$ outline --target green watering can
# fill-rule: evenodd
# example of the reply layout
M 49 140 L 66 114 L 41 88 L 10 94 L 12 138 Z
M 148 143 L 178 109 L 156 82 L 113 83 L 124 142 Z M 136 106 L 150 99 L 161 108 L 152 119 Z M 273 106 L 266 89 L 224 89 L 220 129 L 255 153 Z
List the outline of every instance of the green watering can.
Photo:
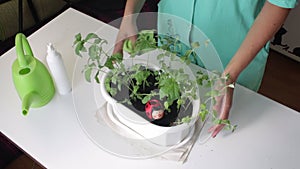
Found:
M 16 48 L 17 59 L 13 62 L 12 69 L 13 80 L 15 87 L 22 102 L 22 111 L 23 115 L 27 115 L 30 107 L 36 108 L 41 107 L 47 104 L 53 97 L 55 93 L 54 83 L 46 67 L 39 60 L 34 57 L 30 46 L 24 34 L 18 33 L 15 38 L 15 42 Z

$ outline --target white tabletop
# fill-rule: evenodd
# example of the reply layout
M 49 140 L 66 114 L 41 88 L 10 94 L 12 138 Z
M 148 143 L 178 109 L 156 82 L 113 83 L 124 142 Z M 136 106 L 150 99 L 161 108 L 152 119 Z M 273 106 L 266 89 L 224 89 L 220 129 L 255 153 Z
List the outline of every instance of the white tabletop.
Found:
M 90 140 L 82 129 L 77 118 L 73 102 L 72 93 L 64 96 L 56 94 L 50 103 L 41 108 L 30 109 L 28 116 L 22 116 L 21 111 L 21 102 L 16 92 L 12 81 L 11 66 L 16 57 L 14 48 L 0 57 L 0 128 L 3 133 L 27 153 L 47 168 L 100 168 L 104 167 L 114 169 L 126 168 L 130 169 L 137 168 L 159 168 L 163 169 L 168 168 L 176 169 L 182 168 L 191 169 L 205 168 L 216 169 L 220 168 L 227 169 L 277 169 L 295 169 L 299 167 L 300 137 L 300 114 L 293 110 L 263 96 L 242 87 L 236 89 L 230 118 L 233 123 L 238 125 L 237 130 L 231 134 L 223 132 L 215 138 L 202 144 L 196 143 L 192 150 L 186 163 L 182 164 L 177 162 L 159 160 L 155 159 L 137 160 L 121 158 L 108 153 L 100 148 Z M 27 38 L 35 56 L 45 63 L 46 49 L 47 43 L 51 42 L 62 55 L 68 72 L 69 78 L 72 79 L 73 71 L 76 60 L 72 46 L 75 34 L 80 33 L 85 34 L 99 29 L 105 24 L 73 9 L 69 9 Z M 117 30 L 111 27 L 102 35 L 114 40 Z M 112 140 L 113 143 L 118 144 L 118 140 Z M 77 91 L 75 85 L 72 91 Z

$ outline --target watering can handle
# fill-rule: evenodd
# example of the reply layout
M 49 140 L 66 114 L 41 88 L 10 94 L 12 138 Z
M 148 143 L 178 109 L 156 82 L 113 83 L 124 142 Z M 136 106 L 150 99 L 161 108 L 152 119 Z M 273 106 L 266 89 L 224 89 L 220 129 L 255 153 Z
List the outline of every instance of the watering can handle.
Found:
M 15 40 L 16 50 L 18 58 L 19 65 L 22 67 L 24 67 L 28 65 L 30 61 L 29 58 L 25 58 L 28 57 L 33 57 L 33 54 L 30 46 L 24 34 L 20 33 L 19 32 L 16 36 Z

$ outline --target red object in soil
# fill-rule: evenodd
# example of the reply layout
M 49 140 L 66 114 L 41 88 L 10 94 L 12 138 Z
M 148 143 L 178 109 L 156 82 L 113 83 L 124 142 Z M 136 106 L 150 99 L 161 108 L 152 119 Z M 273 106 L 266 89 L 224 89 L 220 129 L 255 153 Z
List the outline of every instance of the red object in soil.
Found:
M 150 120 L 154 119 L 155 120 L 161 119 L 164 115 L 164 110 L 162 105 L 159 100 L 153 99 L 151 100 L 150 100 L 146 103 L 145 107 L 145 111 L 147 116 Z

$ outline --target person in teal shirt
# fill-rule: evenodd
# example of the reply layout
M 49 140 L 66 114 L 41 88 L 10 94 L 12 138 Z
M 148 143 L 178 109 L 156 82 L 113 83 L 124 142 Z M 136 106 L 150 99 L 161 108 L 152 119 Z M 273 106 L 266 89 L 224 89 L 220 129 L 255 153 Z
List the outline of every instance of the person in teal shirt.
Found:
M 201 30 L 208 37 L 215 48 L 220 58 L 221 63 L 224 68 L 223 75 L 229 74 L 230 76 L 228 83 L 236 82 L 254 91 L 258 91 L 263 76 L 268 54 L 269 46 L 269 41 L 274 35 L 284 22 L 291 8 L 295 8 L 299 0 L 208 0 L 161 0 L 158 5 L 159 13 L 165 13 L 177 16 L 192 24 Z M 128 16 L 122 20 L 117 38 L 114 53 L 122 51 L 121 47 L 124 40 L 128 38 L 134 41 L 137 33 L 137 29 L 135 24 L 136 16 L 131 14 L 140 12 L 145 0 L 127 0 L 124 16 Z M 233 97 L 233 89 L 229 89 L 225 96 L 220 99 L 218 105 L 218 110 L 221 119 L 228 119 Z M 210 130 L 214 138 L 221 130 L 225 126 L 220 124 L 213 126 Z M 193 31 L 186 31 L 186 29 L 181 29 L 182 32 L 186 32 L 186 37 L 195 37 L 198 35 L 191 35 Z

